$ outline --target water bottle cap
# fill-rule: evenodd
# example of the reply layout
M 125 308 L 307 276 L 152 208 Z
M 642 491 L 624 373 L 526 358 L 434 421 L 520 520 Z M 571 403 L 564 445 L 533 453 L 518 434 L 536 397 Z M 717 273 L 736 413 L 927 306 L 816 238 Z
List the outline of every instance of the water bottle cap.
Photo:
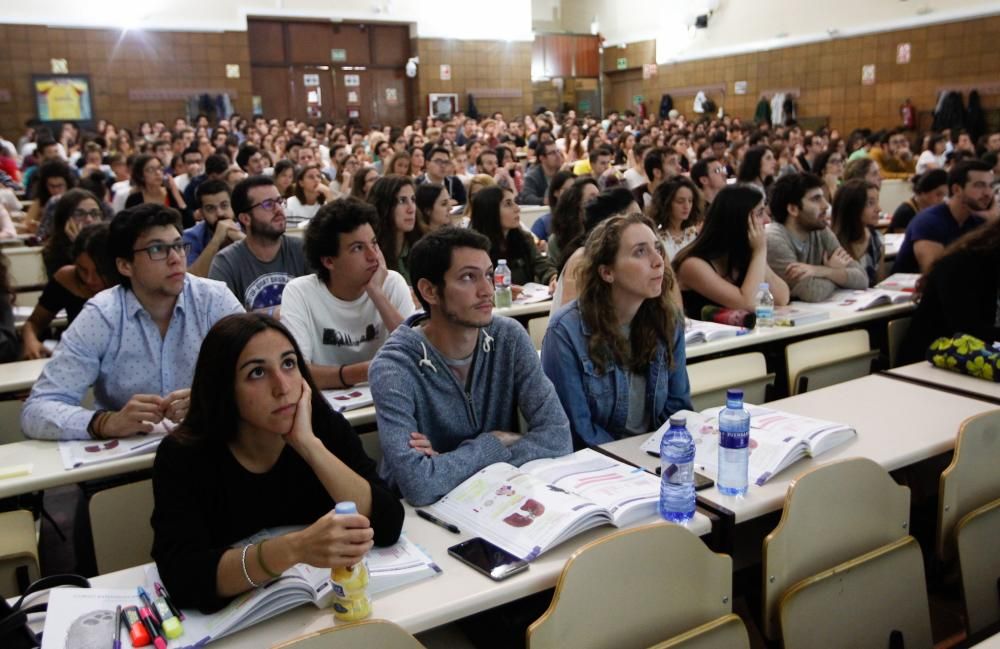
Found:
M 672 415 L 669 420 L 670 426 L 673 427 L 686 427 L 686 417 L 683 415 Z
M 342 515 L 357 514 L 357 507 L 355 502 L 351 501 L 343 501 L 335 504 L 335 514 Z
M 769 290 L 769 283 L 765 282 L 763 282 L 759 284 L 759 289 L 764 290 Z
M 727 400 L 737 400 L 742 401 L 744 396 L 743 389 L 727 389 Z
M 507 261 L 506 259 L 499 259 L 498 261 L 498 265 L 506 265 Z

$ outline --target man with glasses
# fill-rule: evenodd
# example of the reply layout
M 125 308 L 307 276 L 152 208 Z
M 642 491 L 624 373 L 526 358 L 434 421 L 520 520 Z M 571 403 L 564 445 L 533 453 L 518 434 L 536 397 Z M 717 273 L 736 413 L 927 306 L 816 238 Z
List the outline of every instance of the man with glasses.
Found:
M 204 160 L 201 152 L 195 145 L 191 145 L 183 152 L 182 156 L 185 172 L 176 176 L 174 181 L 179 191 L 183 193 L 191 181 L 202 173 L 202 164 Z
M 466 191 L 460 179 L 456 176 L 447 174 L 451 163 L 451 155 L 447 148 L 439 146 L 434 146 L 427 155 L 426 172 L 416 180 L 418 185 L 426 183 L 444 185 L 447 189 L 452 199 L 460 206 L 466 203 Z
M 21 416 L 22 431 L 30 438 L 58 440 L 115 438 L 151 431 L 165 419 L 178 424 L 187 413 L 190 387 L 202 339 L 218 319 L 243 310 L 224 285 L 186 274 L 185 244 L 180 233 L 180 213 L 158 204 L 144 204 L 118 213 L 109 226 L 107 272 L 116 275 L 121 284 L 90 299 L 68 329 L 26 401 Z M 95 409 L 85 408 L 80 403 L 86 391 L 93 386 Z
M 200 184 L 196 192 L 197 204 L 195 213 L 196 225 L 183 231 L 183 240 L 190 246 L 187 253 L 188 273 L 207 278 L 213 260 L 218 252 L 230 244 L 243 240 L 245 236 L 240 226 L 235 220 L 231 205 L 231 197 L 227 184 L 217 179 Z
M 548 186 L 551 179 L 560 169 L 562 160 L 554 141 L 544 140 L 539 137 L 539 143 L 535 149 L 537 161 L 525 175 L 523 188 L 517 199 L 517 203 L 524 205 L 541 205 L 545 203 L 548 190 Z
M 286 220 L 285 203 L 271 177 L 252 176 L 238 183 L 232 193 L 232 209 L 246 234 L 246 238 L 225 248 L 216 255 L 210 266 L 209 278 L 223 281 L 244 305 L 248 311 L 261 311 L 279 318 L 282 295 L 286 284 L 292 279 L 307 274 L 308 270 L 301 239 L 285 236 Z
M 727 186 L 727 171 L 725 165 L 718 159 L 713 156 L 709 156 L 698 161 L 692 168 L 690 174 L 691 179 L 700 190 L 707 206 L 711 204 L 719 191 Z

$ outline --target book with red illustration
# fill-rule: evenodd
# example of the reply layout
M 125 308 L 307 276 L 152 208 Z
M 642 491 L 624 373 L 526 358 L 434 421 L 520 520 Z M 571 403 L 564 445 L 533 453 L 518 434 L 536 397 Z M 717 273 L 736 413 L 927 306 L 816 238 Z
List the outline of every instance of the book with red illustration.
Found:
M 529 561 L 566 540 L 591 528 L 608 524 L 621 527 L 655 516 L 659 493 L 659 479 L 650 473 L 589 449 L 585 449 L 560 458 L 534 460 L 518 468 L 506 463 L 496 463 L 481 469 L 427 509 L 437 517 L 485 539 L 521 558 Z

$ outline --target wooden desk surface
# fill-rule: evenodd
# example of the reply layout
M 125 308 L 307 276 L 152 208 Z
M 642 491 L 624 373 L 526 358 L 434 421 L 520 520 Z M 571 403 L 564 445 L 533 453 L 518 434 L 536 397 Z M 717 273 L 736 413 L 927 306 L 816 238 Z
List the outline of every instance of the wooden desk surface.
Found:
M 412 633 L 424 631 L 546 589 L 554 586 L 566 562 L 575 551 L 584 545 L 616 531 L 614 527 L 606 526 L 591 530 L 567 541 L 533 561 L 527 571 L 500 582 L 495 582 L 459 562 L 447 553 L 447 548 L 472 536 L 468 534 L 453 534 L 416 516 L 412 507 L 407 504 L 404 531 L 410 540 L 421 546 L 442 569 L 442 574 L 427 580 L 374 596 L 373 617 L 393 621 Z M 333 626 L 335 622 L 331 610 L 319 610 L 310 605 L 305 605 L 211 644 L 221 649 L 241 647 L 263 647 Z M 133 588 L 144 581 L 141 566 L 91 579 L 92 585 L 98 588 Z M 710 531 L 710 520 L 697 512 L 695 518 L 685 527 L 702 537 Z M 643 523 L 655 522 L 651 518 Z
M 736 524 L 782 509 L 788 486 L 799 475 L 821 464 L 852 457 L 867 457 L 890 471 L 921 461 L 952 449 L 960 423 L 967 418 L 997 408 L 989 403 L 959 396 L 877 375 L 870 376 L 764 404 L 769 407 L 795 414 L 849 424 L 856 429 L 858 437 L 815 458 L 806 458 L 792 465 L 761 487 L 751 486 L 745 497 L 724 496 L 714 487 L 698 492 L 701 498 L 734 512 Z M 654 468 L 659 460 L 638 448 L 646 436 L 638 436 L 605 444 L 604 448 L 645 468 Z

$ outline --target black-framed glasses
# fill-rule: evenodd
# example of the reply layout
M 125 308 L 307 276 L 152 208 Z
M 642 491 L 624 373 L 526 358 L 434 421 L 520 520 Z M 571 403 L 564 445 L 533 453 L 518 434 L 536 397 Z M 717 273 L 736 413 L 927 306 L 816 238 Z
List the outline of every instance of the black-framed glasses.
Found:
M 86 219 L 100 220 L 103 216 L 103 213 L 101 209 L 85 210 L 81 209 L 77 209 L 72 212 L 72 218 L 76 221 L 82 221 Z
M 259 207 L 263 208 L 264 210 L 272 213 L 275 212 L 277 207 L 285 208 L 287 200 L 281 196 L 277 198 L 272 198 L 266 199 L 250 206 L 249 210 Z
M 158 243 L 152 244 L 144 248 L 134 249 L 132 253 L 146 252 L 151 261 L 159 261 L 167 259 L 170 251 L 173 251 L 186 258 L 190 250 L 191 244 L 183 241 L 177 241 L 172 243 Z
M 429 161 L 432 163 L 440 165 L 446 165 L 451 160 L 447 159 L 443 159 L 441 158 L 433 159 L 433 158 Z

